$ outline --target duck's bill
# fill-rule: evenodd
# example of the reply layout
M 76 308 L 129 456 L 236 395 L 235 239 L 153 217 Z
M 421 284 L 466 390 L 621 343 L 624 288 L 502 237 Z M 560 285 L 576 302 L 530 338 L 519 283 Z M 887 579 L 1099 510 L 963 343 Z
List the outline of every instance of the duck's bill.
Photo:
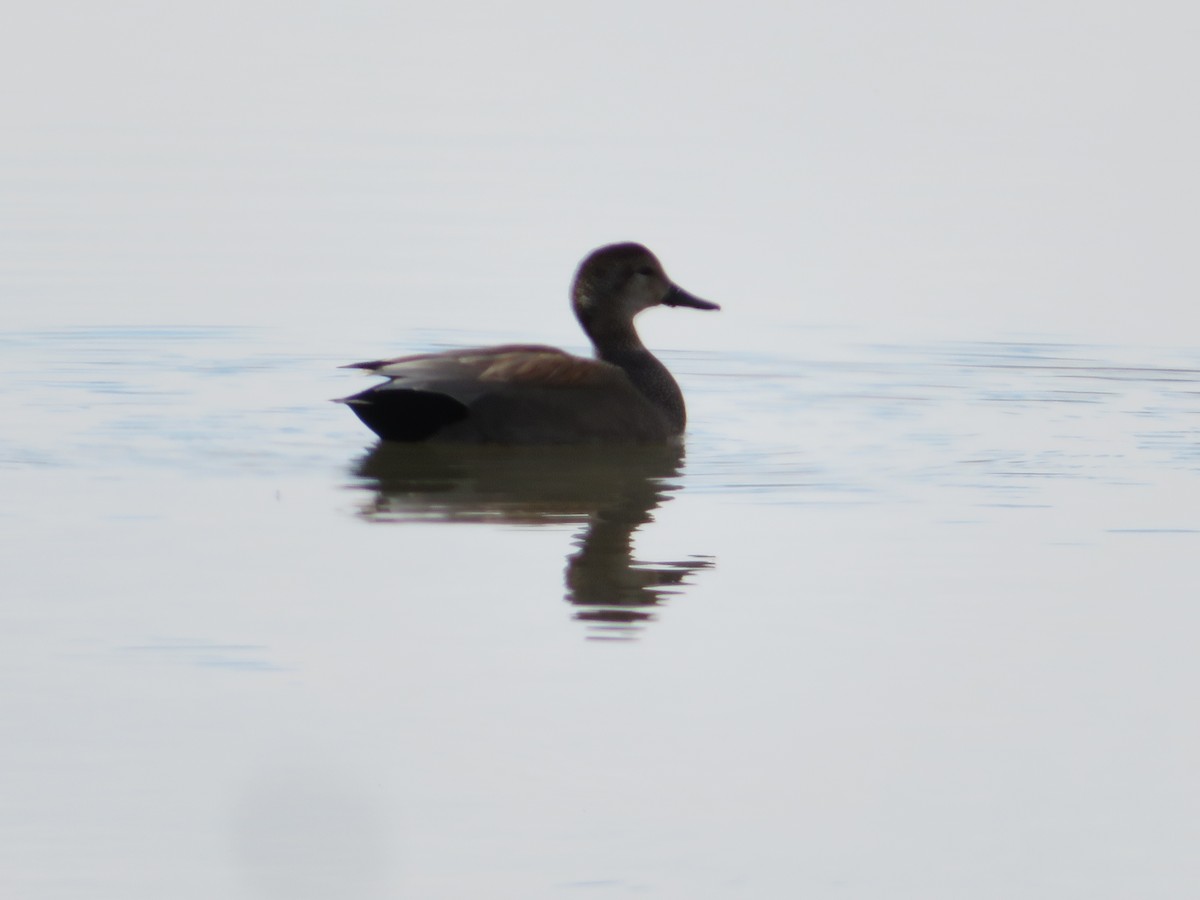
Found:
M 662 301 L 664 305 L 675 307 L 687 307 L 704 310 L 720 310 L 720 305 L 694 296 L 675 285 L 671 285 L 670 289 Z

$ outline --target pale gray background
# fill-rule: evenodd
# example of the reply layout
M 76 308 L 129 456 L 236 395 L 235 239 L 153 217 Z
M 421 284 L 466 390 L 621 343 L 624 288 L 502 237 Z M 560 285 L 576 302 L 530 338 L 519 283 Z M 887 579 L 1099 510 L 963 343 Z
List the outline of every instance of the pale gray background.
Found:
M 1196 328 L 1198 155 L 1196 12 L 1185 3 L 670 3 L 251 3 L 42 3 L 13 8 L 0 37 L 8 301 L 39 320 L 212 322 L 380 318 L 401 274 L 425 287 L 431 323 L 443 323 L 438 306 L 465 286 L 528 298 L 472 313 L 479 325 L 538 316 L 586 249 L 611 239 L 639 239 L 657 249 L 678 276 L 738 305 L 747 321 L 770 315 L 801 323 L 844 322 L 969 337 L 1000 330 L 1172 341 Z M 415 315 L 408 297 L 399 323 Z
M 1198 14 L 1186 3 L 310 3 L 306 2 L 50 3 L 12 5 L 0 29 L 0 896 L 27 900 L 552 899 L 577 897 L 1111 900 L 1188 897 L 1200 883 L 1197 562 L 1200 556 L 1200 354 L 1197 350 Z M 641 327 L 683 384 L 692 414 L 686 468 L 634 543 L 637 559 L 712 561 L 647 621 L 605 642 L 562 596 L 580 512 L 469 526 L 431 521 L 419 493 L 382 497 L 421 521 L 374 522 L 379 486 L 355 475 L 372 437 L 330 398 L 362 386 L 337 363 L 469 342 L 520 339 L 582 345 L 565 300 L 572 269 L 591 247 L 622 238 L 646 241 L 685 288 L 724 304 L 720 314 L 653 311 Z

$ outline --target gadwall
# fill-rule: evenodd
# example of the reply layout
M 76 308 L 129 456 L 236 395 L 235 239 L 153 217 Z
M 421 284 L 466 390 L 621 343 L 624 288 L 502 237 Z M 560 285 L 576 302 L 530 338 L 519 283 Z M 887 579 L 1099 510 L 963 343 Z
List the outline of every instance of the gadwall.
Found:
M 660 304 L 715 311 L 719 305 L 693 296 L 672 283 L 654 254 L 640 244 L 624 243 L 602 247 L 589 255 L 578 268 L 572 287 L 572 303 L 575 314 L 594 347 L 596 359 L 581 358 L 552 347 L 537 345 L 509 345 L 448 351 L 346 365 L 389 380 L 342 400 L 378 437 L 391 441 L 443 441 L 516 444 L 627 443 L 660 443 L 679 439 L 686 425 L 685 405 L 679 386 L 664 365 L 650 353 L 638 337 L 632 319 L 643 310 Z

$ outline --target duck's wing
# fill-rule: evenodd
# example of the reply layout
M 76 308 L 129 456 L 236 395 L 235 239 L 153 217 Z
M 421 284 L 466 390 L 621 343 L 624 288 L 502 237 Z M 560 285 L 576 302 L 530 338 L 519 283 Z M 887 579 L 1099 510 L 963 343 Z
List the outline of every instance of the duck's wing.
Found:
M 624 389 L 628 379 L 620 368 L 598 360 L 579 357 L 549 346 L 516 344 L 417 355 L 355 364 L 346 368 L 356 368 L 390 379 L 372 390 L 420 390 L 442 392 L 464 403 L 470 403 L 482 394 L 510 389 L 514 390 L 599 387 L 611 390 Z
M 408 355 L 394 358 L 361 362 L 345 365 L 340 368 L 356 369 L 387 377 L 410 377 L 419 372 L 454 368 L 465 370 L 487 364 L 488 360 L 522 354 L 545 354 L 571 357 L 566 352 L 550 346 L 530 344 L 510 344 L 490 347 L 461 349 L 431 353 Z

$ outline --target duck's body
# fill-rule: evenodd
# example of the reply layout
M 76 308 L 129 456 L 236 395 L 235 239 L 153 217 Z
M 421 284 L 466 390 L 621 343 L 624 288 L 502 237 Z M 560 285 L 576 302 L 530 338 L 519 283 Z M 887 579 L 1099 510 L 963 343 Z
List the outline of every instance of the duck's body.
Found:
M 596 359 L 581 358 L 551 347 L 536 345 L 512 345 L 460 350 L 360 363 L 351 365 L 390 380 L 343 400 L 369 428 L 385 440 L 526 444 L 599 443 L 659 443 L 679 438 L 687 421 L 682 393 L 667 369 L 641 344 L 632 320 L 643 309 L 657 305 L 719 308 L 679 289 L 668 280 L 655 256 L 638 244 L 616 244 L 594 251 L 579 268 L 572 291 L 573 308 L 596 351 Z

